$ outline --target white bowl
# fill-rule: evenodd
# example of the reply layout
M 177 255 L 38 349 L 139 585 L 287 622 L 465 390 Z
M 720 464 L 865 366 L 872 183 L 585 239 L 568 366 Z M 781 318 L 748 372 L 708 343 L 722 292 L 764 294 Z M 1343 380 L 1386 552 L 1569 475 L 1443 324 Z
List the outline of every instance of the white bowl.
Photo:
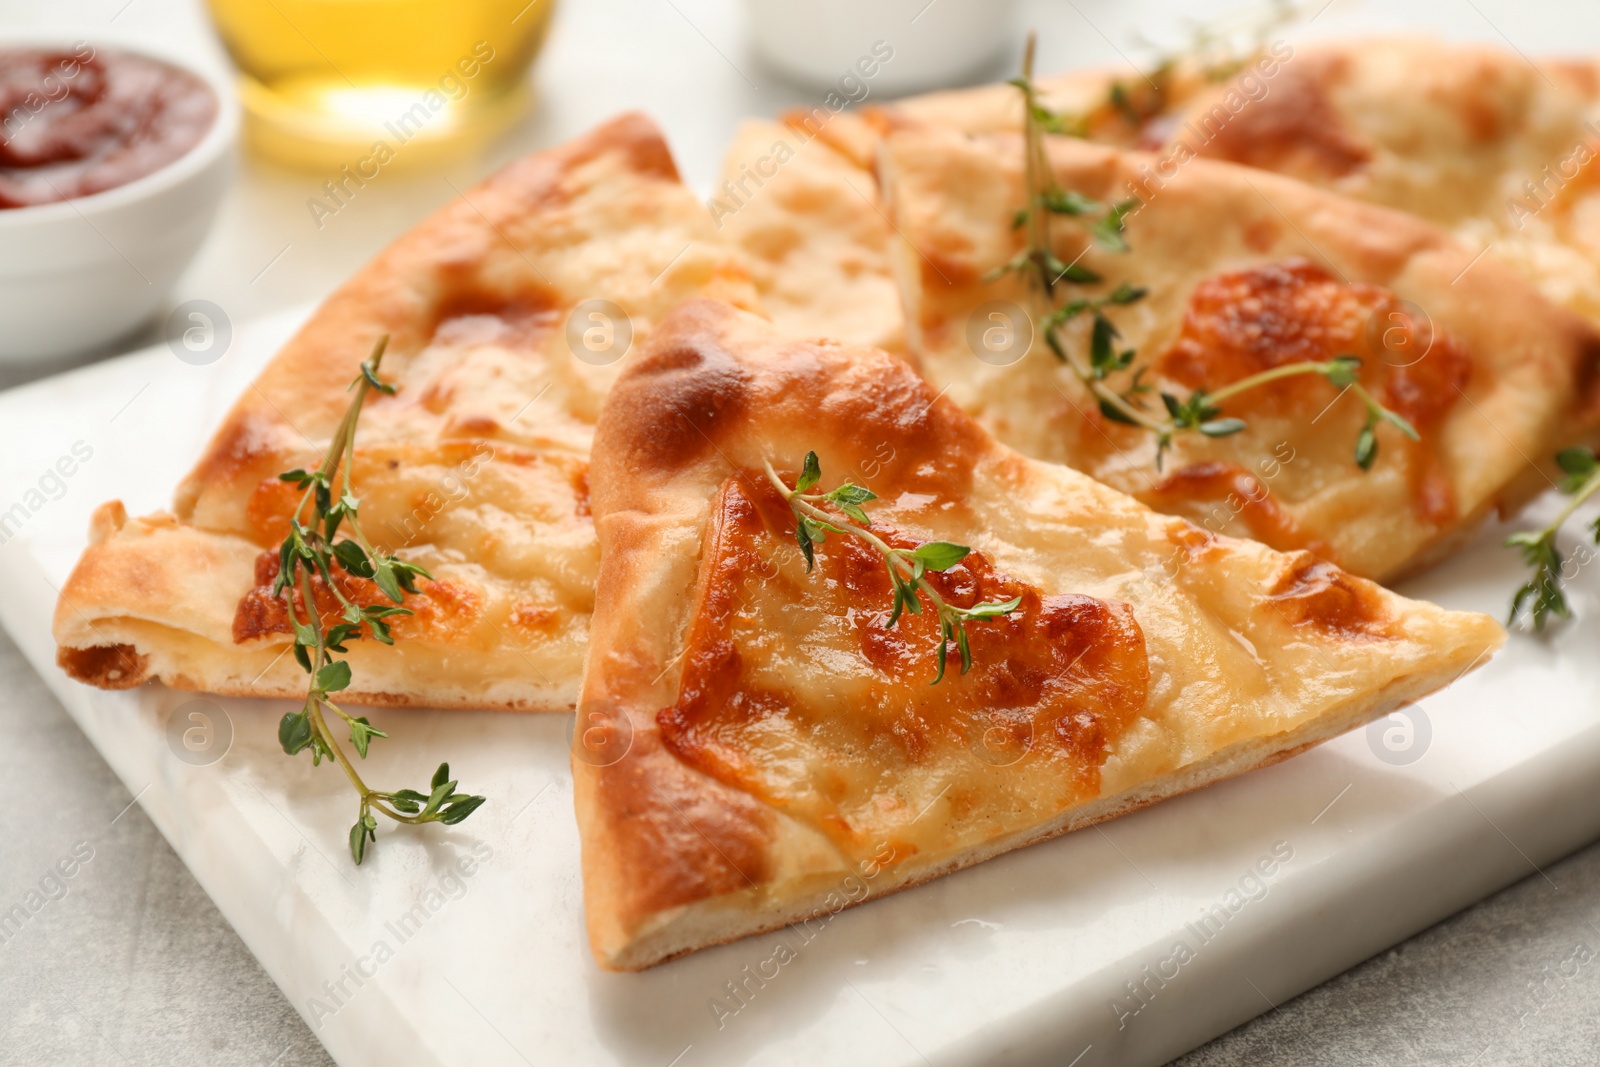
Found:
M 891 95 L 959 85 L 998 59 L 1007 43 L 1019 37 L 1014 28 L 1016 0 L 785 0 L 746 0 L 755 47 L 765 63 L 792 79 L 818 90 L 836 90 L 842 97 L 858 104 L 870 93 Z
M 0 32 L 0 49 L 33 47 L 69 50 L 80 40 L 94 48 L 142 54 L 198 76 L 217 96 L 217 115 L 203 139 L 183 156 L 155 172 L 118 187 L 68 201 L 0 210 L 0 361 L 21 362 L 85 352 L 108 344 L 134 331 L 154 315 L 204 239 L 231 176 L 239 109 L 228 74 L 162 42 L 96 27 L 77 30 Z

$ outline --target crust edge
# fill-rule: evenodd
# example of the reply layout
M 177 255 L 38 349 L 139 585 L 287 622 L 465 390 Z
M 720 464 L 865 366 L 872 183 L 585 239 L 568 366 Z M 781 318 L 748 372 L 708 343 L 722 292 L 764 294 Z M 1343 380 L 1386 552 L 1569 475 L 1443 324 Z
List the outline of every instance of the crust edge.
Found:
M 751 909 L 747 892 L 686 906 L 650 934 L 631 940 L 620 952 L 596 958 L 607 971 L 636 972 L 711 947 L 829 915 L 906 890 L 1009 852 L 1128 814 L 1148 806 L 1293 757 L 1439 690 L 1464 672 L 1439 672 L 1425 677 L 1400 679 L 1371 696 L 1333 710 L 1304 728 L 1267 738 L 1245 741 L 1130 790 L 1066 811 L 1046 824 L 933 863 L 907 869 L 896 878 L 870 887 L 865 896 L 836 908 L 823 907 L 822 900 L 837 893 L 839 878 L 830 878 L 828 884 L 777 909 Z

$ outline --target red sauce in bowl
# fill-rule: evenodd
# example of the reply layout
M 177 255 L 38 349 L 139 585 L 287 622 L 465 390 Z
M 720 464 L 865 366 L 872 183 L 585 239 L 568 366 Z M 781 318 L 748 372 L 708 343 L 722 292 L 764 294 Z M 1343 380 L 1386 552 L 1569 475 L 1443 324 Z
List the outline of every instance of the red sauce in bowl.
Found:
M 219 104 L 212 90 L 198 77 L 154 59 L 134 54 L 95 49 L 82 42 L 69 51 L 0 49 L 0 210 L 75 199 L 121 186 L 150 174 L 175 161 L 199 143 L 216 119 Z

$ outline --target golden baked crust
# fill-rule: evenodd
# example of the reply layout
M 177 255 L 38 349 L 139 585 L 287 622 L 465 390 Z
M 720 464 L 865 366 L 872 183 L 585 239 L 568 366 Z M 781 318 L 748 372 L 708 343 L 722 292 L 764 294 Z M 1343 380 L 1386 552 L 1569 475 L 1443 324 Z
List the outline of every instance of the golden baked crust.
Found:
M 1104 418 L 1086 389 L 1038 338 L 1000 360 L 980 358 L 968 329 L 990 300 L 1031 307 L 1026 287 L 1016 274 L 985 283 L 985 273 L 1014 256 L 1024 239 L 1011 220 L 1023 201 L 1021 138 L 1013 134 L 969 135 L 930 127 L 893 132 L 884 143 L 880 170 L 900 249 L 896 261 L 907 314 L 908 346 L 930 381 L 1004 442 L 1031 456 L 1069 464 L 1162 510 L 1189 517 L 1216 532 L 1253 536 L 1281 549 L 1309 548 L 1360 575 L 1384 581 L 1419 568 L 1451 549 L 1492 508 L 1510 510 L 1548 483 L 1530 460 L 1552 454 L 1600 352 L 1600 337 L 1583 319 L 1547 303 L 1514 272 L 1418 219 L 1337 196 L 1270 173 L 1195 159 L 1150 194 L 1127 221 L 1127 255 L 1091 247 L 1084 231 L 1065 221 L 1056 228 L 1059 258 L 1091 267 L 1107 280 L 1059 297 L 1103 295 L 1124 280 L 1149 288 L 1148 297 L 1110 312 L 1149 383 L 1182 398 L 1282 363 L 1352 354 L 1363 359 L 1362 382 L 1418 426 L 1420 445 L 1381 425 L 1377 465 L 1363 474 L 1352 458 L 1365 407 L 1318 377 L 1241 395 L 1223 407 L 1250 424 L 1245 432 L 1220 439 L 1181 433 L 1157 470 L 1155 434 Z M 1049 155 L 1060 187 L 1114 201 L 1145 174 L 1152 156 L 1052 137 Z M 1082 315 L 1065 332 L 1067 345 L 1086 350 L 1090 316 Z
M 691 295 L 710 294 L 751 306 L 756 298 L 740 256 L 719 240 L 703 206 L 681 184 L 666 144 L 648 118 L 627 114 L 571 142 L 515 162 L 402 236 L 330 297 L 241 397 L 176 495 L 172 514 L 129 520 L 119 503 L 100 509 L 86 554 L 63 588 L 54 622 L 61 666 L 90 684 L 127 687 L 155 677 L 175 686 L 239 695 L 294 696 L 305 682 L 288 651 L 289 637 L 259 590 L 261 553 L 281 540 L 296 492 L 275 479 L 280 471 L 316 463 L 348 401 L 347 387 L 378 335 L 391 335 L 382 371 L 399 392 L 368 399 L 357 440 L 355 475 L 365 527 L 376 543 L 432 570 L 392 651 L 352 644 L 352 702 L 554 710 L 571 707 L 577 691 L 598 552 L 588 511 L 587 466 L 592 427 L 604 392 L 663 312 Z M 621 353 L 621 324 L 569 315 L 578 303 L 596 299 L 611 301 L 631 320 L 633 347 Z
M 998 443 L 897 358 L 865 348 L 785 339 L 760 319 L 713 301 L 691 301 L 658 327 L 646 358 L 628 368 L 608 398 L 597 429 L 591 491 L 603 557 L 572 760 L 591 946 L 603 967 L 627 970 L 859 902 L 1286 756 L 1422 696 L 1478 665 L 1504 638 L 1493 619 L 1406 600 L 1308 555 L 1208 534 L 1059 465 L 1029 460 Z M 957 540 L 976 553 L 950 581 L 1008 582 L 1028 595 L 1018 617 L 971 623 L 977 662 L 970 676 L 951 673 L 933 690 L 925 630 L 893 630 L 915 660 L 882 643 L 889 598 L 857 599 L 838 613 L 835 584 L 851 582 L 848 539 L 833 534 L 817 551 L 817 572 L 806 575 L 759 473 L 766 461 L 791 472 L 808 449 L 819 452 L 826 486 L 848 477 L 874 490 L 873 527 L 886 536 Z M 985 724 L 1008 729 L 1036 722 L 1040 728 L 992 759 Z M 1065 670 L 1042 678 L 1028 665 L 1094 634 Z M 1007 679 L 1022 699 L 1003 723 L 993 687 Z

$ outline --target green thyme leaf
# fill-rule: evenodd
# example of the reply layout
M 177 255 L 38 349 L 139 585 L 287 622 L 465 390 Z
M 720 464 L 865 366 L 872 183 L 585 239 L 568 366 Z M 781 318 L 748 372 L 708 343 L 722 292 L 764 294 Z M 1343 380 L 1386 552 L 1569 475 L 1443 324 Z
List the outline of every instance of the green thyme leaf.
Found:
M 324 645 L 330 651 L 344 654 L 348 651 L 344 644 L 345 641 L 359 637 L 359 624 L 341 623 L 330 628 L 324 635 Z
M 1213 419 L 1198 423 L 1197 428 L 1204 435 L 1216 438 L 1228 436 L 1238 433 L 1247 428 L 1244 420 L 1237 418 L 1224 418 L 1222 419 Z
M 340 660 L 327 663 L 316 671 L 313 681 L 314 687 L 326 693 L 339 691 L 348 687 L 352 677 L 351 669 L 347 661 Z
M 821 475 L 820 464 L 817 454 L 813 451 L 809 451 L 806 455 L 802 472 L 796 481 L 795 490 L 802 493 L 808 491 L 820 481 Z
M 312 729 L 307 712 L 302 711 L 285 714 L 280 721 L 278 732 L 280 745 L 285 753 L 292 756 L 302 751 L 312 743 Z
M 1006 262 L 984 273 L 979 280 L 986 283 L 992 282 L 1009 273 L 1019 273 L 1028 271 L 1032 265 L 1031 253 L 1025 250 Z
M 1101 247 L 1113 252 L 1127 252 L 1129 247 L 1123 235 L 1126 216 L 1141 203 L 1137 200 L 1125 200 L 1113 206 L 1104 216 L 1093 223 L 1090 228 L 1091 236 Z
M 885 624 L 885 629 L 893 629 L 901 615 L 904 607 L 904 596 L 900 583 L 896 581 L 892 583 L 893 600 L 890 614 Z
M 308 647 L 314 647 L 318 642 L 318 632 L 314 626 L 302 622 L 297 619 L 291 619 L 291 624 L 297 643 Z
M 870 525 L 870 521 L 861 504 L 876 498 L 876 494 L 860 486 L 847 482 L 825 495 L 825 499 L 836 506 L 853 520 L 864 525 Z
M 1555 541 L 1556 528 L 1552 527 L 1539 531 L 1522 531 L 1510 536 L 1504 544 L 1520 549 L 1525 563 L 1533 568 L 1533 576 L 1515 592 L 1508 617 L 1508 625 L 1515 624 L 1526 605 L 1530 610 L 1530 619 L 1535 631 L 1542 631 L 1550 616 L 1569 618 L 1571 610 L 1561 587 L 1562 562 Z
M 1379 447 L 1373 424 L 1369 422 L 1359 433 L 1355 447 L 1355 459 L 1357 464 L 1363 471 L 1370 470 L 1377 458 Z
M 1329 362 L 1325 375 L 1329 382 L 1338 387 L 1343 388 L 1354 384 L 1358 381 L 1361 362 L 1356 356 L 1342 355 Z
M 1022 604 L 1022 597 L 1018 596 L 1005 601 L 980 603 L 969 608 L 959 609 L 965 617 L 975 619 L 984 619 L 1009 614 L 1016 610 Z
M 1113 342 L 1119 335 L 1115 326 L 1108 317 L 1096 309 L 1091 332 L 1090 363 L 1096 378 L 1103 378 L 1109 373 L 1117 368 Z
M 439 821 L 447 825 L 454 825 L 460 823 L 485 803 L 487 798 L 483 796 L 466 796 L 458 798 L 446 806 L 440 813 Z
M 1583 447 L 1571 447 L 1558 452 L 1555 459 L 1558 466 L 1565 474 L 1587 477 L 1600 468 L 1600 459 L 1597 459 L 1593 450 Z
M 1097 214 L 1107 209 L 1102 203 L 1071 190 L 1052 189 L 1040 195 L 1040 202 L 1049 210 L 1058 214 L 1078 216 Z
M 369 359 L 361 364 L 361 374 L 371 388 L 380 393 L 388 395 L 394 395 L 397 387 L 381 380 L 378 376 L 373 361 Z
M 949 642 L 956 641 L 963 663 L 962 674 L 971 668 L 971 655 L 962 621 L 969 618 L 988 618 L 1015 610 L 1021 604 L 1021 597 L 1002 603 L 982 604 L 970 609 L 948 604 L 927 578 L 928 573 L 945 571 L 970 555 L 970 547 L 944 541 L 925 542 L 909 549 L 892 547 L 871 530 L 871 522 L 861 505 L 878 498 L 873 492 L 849 482 L 821 495 L 809 495 L 803 490 L 813 488 L 821 479 L 820 464 L 815 463 L 815 453 L 809 453 L 806 465 L 814 475 L 808 479 L 804 472 L 791 490 L 768 463 L 766 472 L 769 479 L 788 501 L 795 519 L 797 540 L 806 558 L 808 571 L 813 568 L 816 548 L 823 541 L 822 530 L 864 540 L 880 553 L 891 585 L 892 599 L 884 628 L 893 629 L 904 614 L 922 615 L 925 602 L 937 618 L 942 639 L 935 651 L 937 666 L 935 684 L 944 677 Z M 813 502 L 832 504 L 845 514 L 852 523 L 836 523 Z
M 356 865 L 360 865 L 364 859 L 367 841 L 375 841 L 376 819 L 364 809 L 351 829 L 349 839 L 351 855 Z
M 457 784 L 454 780 L 435 784 L 421 814 L 423 818 L 436 814 L 444 803 L 453 795 Z
M 387 795 L 392 805 L 398 810 L 406 814 L 416 814 L 420 812 L 427 799 L 427 795 L 411 789 L 403 789 Z
M 373 578 L 374 568 L 365 550 L 354 540 L 346 539 L 334 545 L 332 551 L 334 556 L 348 573 L 363 578 Z
M 1054 279 L 1058 281 L 1062 279 L 1079 284 L 1092 284 L 1101 281 L 1101 275 L 1084 266 L 1080 263 L 1065 263 L 1051 256 L 1050 267 Z
M 1375 412 L 1378 418 L 1389 423 L 1397 428 L 1407 437 L 1413 441 L 1420 441 L 1420 436 L 1418 432 L 1410 422 L 1394 411 L 1380 407 Z
M 390 556 L 384 558 L 389 565 L 402 589 L 407 593 L 414 594 L 420 592 L 415 584 L 418 577 L 432 579 L 431 573 L 419 564 Z
M 806 562 L 806 569 L 809 574 L 814 568 L 815 563 L 814 552 L 814 542 L 810 534 L 810 521 L 804 516 L 797 516 L 796 523 L 796 540 Z
M 389 560 L 381 559 L 373 560 L 373 570 L 372 579 L 383 593 L 396 603 L 402 603 L 404 598 L 404 591 Z
M 842 503 L 846 502 L 858 504 L 868 502 L 877 498 L 876 494 L 866 488 L 850 482 L 846 482 L 826 495 L 826 499 L 835 503 Z
M 1040 331 L 1047 334 L 1052 330 L 1072 320 L 1082 313 L 1095 307 L 1097 302 L 1087 299 L 1074 299 L 1040 320 Z
M 943 572 L 963 560 L 971 551 L 970 547 L 944 541 L 934 541 L 921 544 L 911 553 L 912 557 L 922 562 L 928 570 Z
M 1100 412 L 1105 418 L 1118 423 L 1129 425 L 1137 425 L 1137 422 L 1105 398 L 1100 398 L 1098 402 Z
M 362 716 L 352 720 L 350 724 L 350 739 L 363 760 L 367 757 L 370 740 L 375 737 L 388 738 L 388 734 L 380 729 L 371 725 L 366 717 Z

